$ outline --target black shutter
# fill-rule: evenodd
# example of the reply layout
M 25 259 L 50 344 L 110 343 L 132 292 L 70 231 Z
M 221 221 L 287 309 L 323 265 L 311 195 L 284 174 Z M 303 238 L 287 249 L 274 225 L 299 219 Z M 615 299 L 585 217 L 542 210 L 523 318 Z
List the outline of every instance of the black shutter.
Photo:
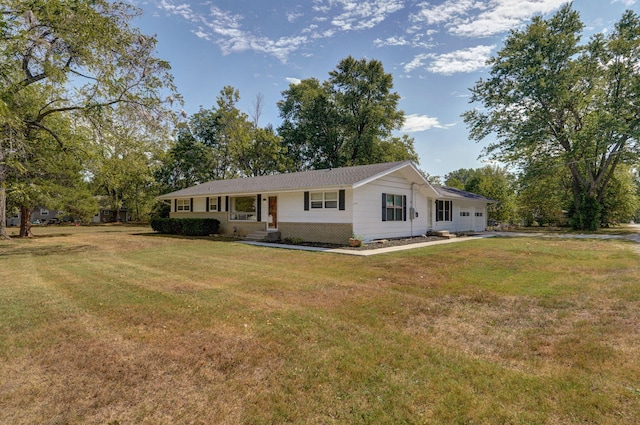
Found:
M 256 207 L 257 217 L 257 221 L 260 222 L 261 220 L 262 205 L 261 198 L 261 194 L 258 194 L 257 197 L 256 201 L 257 203 Z
M 177 199 L 174 199 L 174 212 L 177 212 Z
M 225 199 L 225 212 L 228 212 L 229 210 L 229 196 L 226 196 Z
M 190 211 L 193 212 L 193 198 L 190 198 Z
M 221 200 L 221 196 L 218 196 L 217 201 L 217 207 L 216 209 L 219 213 L 221 210 L 221 206 L 222 202 Z
M 206 212 L 209 212 L 210 208 L 210 198 L 208 197 L 206 197 Z
M 345 190 L 339 190 L 339 210 L 345 210 Z
M 406 195 L 403 195 L 403 221 L 407 221 L 407 214 Z
M 307 211 L 309 210 L 309 192 L 307 191 L 305 192 L 304 193 L 304 210 Z
M 387 221 L 386 212 L 386 193 L 382 193 L 382 221 Z

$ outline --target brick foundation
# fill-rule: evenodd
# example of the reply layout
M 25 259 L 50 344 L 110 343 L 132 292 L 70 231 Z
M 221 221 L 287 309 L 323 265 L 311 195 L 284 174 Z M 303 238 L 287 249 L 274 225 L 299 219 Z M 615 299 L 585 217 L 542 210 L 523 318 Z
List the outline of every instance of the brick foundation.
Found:
M 287 238 L 298 238 L 308 242 L 332 243 L 337 244 L 348 244 L 348 241 L 352 234 L 353 228 L 351 223 L 306 223 L 278 222 L 278 229 L 281 233 L 282 239 Z

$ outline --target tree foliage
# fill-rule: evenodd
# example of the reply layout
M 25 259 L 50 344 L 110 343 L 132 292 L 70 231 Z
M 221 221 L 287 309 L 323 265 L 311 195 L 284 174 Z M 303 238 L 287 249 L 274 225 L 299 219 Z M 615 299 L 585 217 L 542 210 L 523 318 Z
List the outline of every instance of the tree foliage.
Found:
M 487 166 L 477 169 L 460 169 L 452 172 L 445 175 L 445 185 L 457 188 L 496 200 L 498 203 L 488 204 L 487 209 L 488 219 L 508 223 L 516 219 L 515 189 L 514 191 L 515 180 L 514 176 L 505 169 L 497 166 Z
M 336 69 L 329 73 L 329 77 L 323 84 L 314 78 L 302 80 L 299 84 L 292 84 L 283 93 L 283 100 L 277 103 L 283 122 L 278 131 L 283 138 L 290 158 L 294 160 L 293 169 L 299 170 L 338 167 L 408 159 L 417 161 L 412 139 L 406 136 L 393 137 L 392 132 L 400 128 L 404 121 L 404 112 L 398 109 L 399 95 L 393 91 L 393 80 L 391 74 L 385 73 L 381 62 L 376 60 L 357 60 L 350 56 L 340 61 Z
M 571 218 L 575 228 L 594 229 L 600 225 L 604 198 L 619 164 L 637 162 L 640 124 L 640 18 L 633 11 L 627 11 L 609 34 L 596 34 L 587 44 L 579 44 L 583 25 L 571 4 L 567 4 L 548 20 L 538 17 L 524 30 L 511 32 L 502 49 L 490 61 L 490 78 L 478 81 L 472 89 L 472 102 L 480 102 L 484 108 L 465 112 L 464 118 L 471 131 L 471 137 L 478 141 L 494 133 L 496 140 L 487 146 L 485 153 L 493 158 L 525 168 L 534 165 L 562 163 L 570 173 L 572 198 Z
M 104 114 L 108 115 L 115 106 L 128 110 L 128 117 L 136 117 L 135 125 L 139 127 L 160 127 L 171 115 L 168 99 L 176 98 L 168 63 L 155 57 L 156 39 L 142 34 L 130 24 L 139 11 L 126 3 L 100 0 L 6 0 L 0 6 L 0 102 L 3 118 L 0 146 L 0 214 L 5 206 L 4 190 L 12 183 L 7 181 L 7 172 L 18 172 L 26 158 L 21 152 L 37 152 L 29 149 L 43 133 L 53 139 L 64 152 L 71 152 L 68 138 L 55 126 L 57 116 L 67 116 L 79 126 L 102 125 Z M 6 237 L 5 216 L 0 219 L 0 237 Z

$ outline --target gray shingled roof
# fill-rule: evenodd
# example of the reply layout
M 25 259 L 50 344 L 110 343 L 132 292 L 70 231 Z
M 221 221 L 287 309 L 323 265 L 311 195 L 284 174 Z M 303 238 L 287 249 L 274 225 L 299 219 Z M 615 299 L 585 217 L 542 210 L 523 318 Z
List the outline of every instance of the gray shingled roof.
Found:
M 480 201 L 491 202 L 497 202 L 497 201 L 477 194 L 451 187 L 439 185 L 433 185 L 434 188 L 439 192 L 441 196 L 445 198 L 468 199 Z
M 218 194 L 235 194 L 273 192 L 278 191 L 311 189 L 323 187 L 344 186 L 352 186 L 365 180 L 397 170 L 406 166 L 413 166 L 410 161 L 395 162 L 348 167 L 272 175 L 264 176 L 211 181 L 160 196 L 159 199 L 166 199 L 182 197 L 204 196 Z

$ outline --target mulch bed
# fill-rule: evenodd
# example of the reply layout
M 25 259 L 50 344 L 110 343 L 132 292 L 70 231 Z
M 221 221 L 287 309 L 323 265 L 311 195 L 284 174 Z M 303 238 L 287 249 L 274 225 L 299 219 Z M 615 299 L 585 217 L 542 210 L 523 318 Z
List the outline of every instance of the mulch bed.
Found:
M 418 237 L 402 238 L 395 238 L 372 241 L 359 247 L 353 247 L 346 245 L 321 243 L 303 242 L 290 245 L 306 246 L 333 249 L 345 249 L 357 251 L 369 250 L 383 248 L 413 244 L 418 243 L 437 241 L 446 239 L 446 238 L 435 236 L 416 236 Z M 281 241 L 280 244 L 287 244 Z

